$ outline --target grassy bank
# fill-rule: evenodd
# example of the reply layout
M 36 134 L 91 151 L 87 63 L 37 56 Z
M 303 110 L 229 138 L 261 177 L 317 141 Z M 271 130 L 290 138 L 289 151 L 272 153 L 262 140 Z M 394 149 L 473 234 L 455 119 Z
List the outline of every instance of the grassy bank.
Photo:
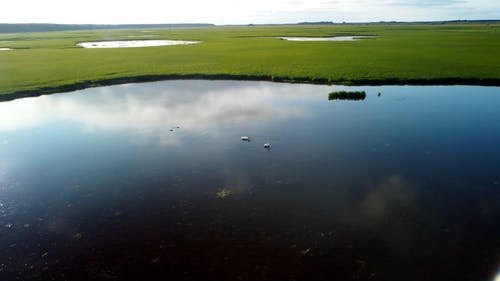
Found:
M 270 81 L 357 84 L 461 84 L 500 85 L 500 24 L 451 24 L 447 25 L 372 25 L 239 27 L 188 28 L 82 31 L 6 34 L 0 35 L 0 47 L 15 48 L 11 51 L 0 51 L 0 93 L 3 99 L 71 90 L 100 85 L 168 79 L 189 78 L 262 80 Z M 74 46 L 78 42 L 97 40 L 129 40 L 134 39 L 167 39 L 200 40 L 204 43 L 192 45 L 121 49 L 84 49 Z M 337 35 L 376 35 L 376 38 L 350 42 L 291 42 L 274 38 L 278 36 L 333 36 Z

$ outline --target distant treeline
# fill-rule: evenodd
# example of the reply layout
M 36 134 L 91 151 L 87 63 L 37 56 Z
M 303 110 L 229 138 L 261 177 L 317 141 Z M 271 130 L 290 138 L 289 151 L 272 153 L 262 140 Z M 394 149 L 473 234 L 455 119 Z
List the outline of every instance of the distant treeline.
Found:
M 113 29 L 125 29 L 148 28 L 170 28 L 193 27 L 209 27 L 214 26 L 213 24 L 197 23 L 168 24 L 134 24 L 112 25 L 104 25 L 82 24 L 40 24 L 36 23 L 22 24 L 12 24 L 0 23 L 0 33 L 11 33 L 34 32 L 60 31 L 79 30 L 90 30 Z
M 320 21 L 316 22 L 300 22 L 296 24 L 298 25 L 332 25 L 337 24 L 337 23 L 330 21 Z
M 411 22 L 391 21 L 369 22 L 334 22 L 330 21 L 308 22 L 300 22 L 296 25 L 332 25 L 349 24 L 353 25 L 366 24 L 452 24 L 475 23 L 500 23 L 500 19 L 498 20 L 460 20 L 438 21 L 421 21 Z

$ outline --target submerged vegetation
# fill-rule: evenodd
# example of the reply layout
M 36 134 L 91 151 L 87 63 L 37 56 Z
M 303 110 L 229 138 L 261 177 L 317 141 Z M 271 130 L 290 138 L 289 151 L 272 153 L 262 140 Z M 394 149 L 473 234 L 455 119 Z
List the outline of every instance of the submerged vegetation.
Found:
M 226 198 L 227 197 L 231 195 L 232 193 L 232 191 L 231 190 L 227 188 L 224 188 L 220 190 L 216 193 L 216 197 L 220 199 Z
M 398 84 L 455 84 L 500 85 L 500 24 L 492 24 L 394 25 L 375 24 L 371 25 L 277 26 L 182 28 L 150 28 L 123 30 L 101 30 L 0 34 L 0 48 L 10 48 L 15 50 L 0 52 L 0 99 L 5 99 L 67 91 L 103 85 L 171 79 L 229 79 L 330 84 L 363 85 Z M 78 47 L 77 43 L 89 41 L 148 40 L 174 40 L 203 41 L 199 44 L 143 48 L 101 49 L 86 49 Z M 377 38 L 348 42 L 293 42 L 276 39 L 285 36 L 292 37 L 373 36 Z
M 329 93 L 328 98 L 330 100 L 363 100 L 367 97 L 365 91 L 336 91 L 334 92 Z

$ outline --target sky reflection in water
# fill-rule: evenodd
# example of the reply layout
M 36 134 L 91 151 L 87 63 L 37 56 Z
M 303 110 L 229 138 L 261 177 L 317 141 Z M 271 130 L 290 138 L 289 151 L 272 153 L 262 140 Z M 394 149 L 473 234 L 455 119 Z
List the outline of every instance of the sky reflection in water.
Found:
M 192 81 L 169 81 L 108 87 L 0 103 L 0 277 L 42 280 L 63 277 L 71 280 L 151 278 L 156 275 L 174 279 L 261 280 L 333 280 L 489 280 L 498 266 L 500 202 L 500 138 L 499 117 L 500 89 L 484 87 L 354 87 L 368 92 L 365 101 L 327 101 L 328 91 L 349 88 L 260 82 Z M 262 148 L 265 141 L 272 141 L 271 150 Z M 241 135 L 251 136 L 251 142 L 241 142 Z

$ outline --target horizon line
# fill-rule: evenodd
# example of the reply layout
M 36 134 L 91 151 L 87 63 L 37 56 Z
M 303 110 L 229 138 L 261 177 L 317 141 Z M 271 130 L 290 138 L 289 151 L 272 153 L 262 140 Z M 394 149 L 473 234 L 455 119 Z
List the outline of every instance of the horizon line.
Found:
M 500 22 L 500 19 L 492 19 L 485 18 L 481 19 L 458 19 L 436 20 L 425 20 L 405 21 L 391 20 L 369 21 L 341 21 L 339 22 L 326 20 L 318 21 L 282 22 L 284 23 L 253 23 L 231 24 L 218 24 L 206 22 L 193 22 L 149 23 L 68 23 L 46 22 L 0 22 L 0 24 L 7 25 L 37 24 L 42 25 L 70 25 L 81 26 L 85 25 L 98 26 L 113 26 L 134 25 L 138 26 L 145 25 L 201 25 L 224 26 L 236 26 L 259 25 L 286 25 L 309 24 L 339 24 L 337 25 L 346 24 L 359 24 L 382 23 L 431 23 L 454 22 Z

